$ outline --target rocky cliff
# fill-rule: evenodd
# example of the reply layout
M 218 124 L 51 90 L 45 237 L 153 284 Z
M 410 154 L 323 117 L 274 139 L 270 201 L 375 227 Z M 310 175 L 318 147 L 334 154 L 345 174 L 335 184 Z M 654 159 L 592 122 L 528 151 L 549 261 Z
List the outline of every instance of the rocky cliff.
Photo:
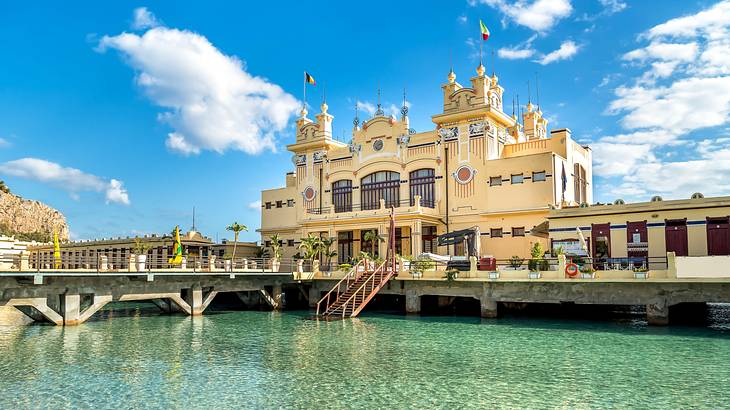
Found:
M 37 201 L 25 199 L 11 193 L 0 191 L 0 229 L 6 234 L 15 234 L 16 236 L 51 237 L 54 227 L 58 230 L 59 238 L 63 240 L 68 239 L 69 233 L 69 229 L 63 214 L 57 210 Z

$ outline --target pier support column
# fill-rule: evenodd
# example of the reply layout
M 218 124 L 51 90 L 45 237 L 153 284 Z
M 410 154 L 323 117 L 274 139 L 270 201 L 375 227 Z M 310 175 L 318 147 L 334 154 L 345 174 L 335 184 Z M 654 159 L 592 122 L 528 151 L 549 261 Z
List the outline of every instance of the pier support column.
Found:
M 80 318 L 80 307 L 81 299 L 79 294 L 64 294 L 63 297 L 62 309 L 63 319 L 64 325 L 69 326 L 77 325 L 81 323 Z
M 406 291 L 406 313 L 413 314 L 420 313 L 421 309 L 421 296 L 414 291 Z
M 279 284 L 272 286 L 272 297 L 275 303 L 273 307 L 275 311 L 276 310 L 279 311 L 283 309 L 284 301 L 284 295 L 282 290 L 282 286 Z
M 666 301 L 659 301 L 659 302 L 651 304 L 646 305 L 647 319 L 649 325 L 662 326 L 669 324 L 669 307 Z
M 498 305 L 496 301 L 490 297 L 482 296 L 480 299 L 480 313 L 482 318 L 494 318 L 498 317 Z
M 190 299 L 189 303 L 191 308 L 191 316 L 197 316 L 202 314 L 204 308 L 202 307 L 203 303 L 203 292 L 201 286 L 196 286 L 190 289 Z
M 321 292 L 319 288 L 315 286 L 311 286 L 313 287 L 310 287 L 308 292 L 309 296 L 309 307 L 312 308 L 316 307 L 317 303 L 321 298 Z

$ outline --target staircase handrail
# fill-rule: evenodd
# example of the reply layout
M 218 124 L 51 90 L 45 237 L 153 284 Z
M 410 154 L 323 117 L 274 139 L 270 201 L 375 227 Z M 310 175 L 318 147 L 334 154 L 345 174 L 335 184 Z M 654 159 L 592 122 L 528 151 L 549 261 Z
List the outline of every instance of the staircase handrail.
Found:
M 384 282 L 382 279 L 383 275 L 383 271 L 388 261 L 384 261 L 379 267 L 375 269 L 368 279 L 356 290 L 353 293 L 341 306 L 343 319 L 346 313 L 347 307 L 355 296 L 359 294 L 361 290 L 364 292 L 364 289 L 367 284 L 372 281 L 373 283 L 370 290 L 371 294 L 375 290 L 375 286 L 374 281 L 375 277 L 379 272 L 381 275 L 381 283 L 377 286 L 381 286 Z M 386 277 L 386 281 L 392 276 L 396 269 L 391 269 L 389 273 Z M 354 314 L 354 308 L 353 311 Z
M 354 281 L 358 279 L 360 275 L 358 275 L 358 267 L 362 265 L 364 267 L 363 274 L 367 271 L 367 259 L 362 259 L 348 271 L 346 275 L 339 281 L 335 284 L 331 290 L 320 299 L 317 303 L 317 316 L 320 312 L 320 306 L 322 302 L 326 300 L 326 306 L 329 306 L 330 295 L 337 290 L 335 300 L 339 297 L 341 285 L 345 281 L 345 290 L 349 287 L 350 277 L 354 275 L 352 279 Z

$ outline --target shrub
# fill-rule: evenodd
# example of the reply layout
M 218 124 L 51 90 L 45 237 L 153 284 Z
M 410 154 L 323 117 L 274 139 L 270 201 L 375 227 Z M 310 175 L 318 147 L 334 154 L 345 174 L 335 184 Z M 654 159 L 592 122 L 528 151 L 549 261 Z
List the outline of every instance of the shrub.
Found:
M 516 269 L 520 267 L 521 267 L 524 262 L 524 258 L 520 258 L 519 256 L 512 256 L 509 260 L 510 267 Z

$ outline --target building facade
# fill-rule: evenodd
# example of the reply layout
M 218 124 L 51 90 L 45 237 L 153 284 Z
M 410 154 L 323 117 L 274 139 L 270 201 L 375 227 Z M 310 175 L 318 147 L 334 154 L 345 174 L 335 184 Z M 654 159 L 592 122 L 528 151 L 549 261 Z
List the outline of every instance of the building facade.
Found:
M 648 202 L 626 204 L 619 200 L 613 204 L 608 204 L 577 207 L 568 207 L 551 211 L 548 217 L 551 242 L 553 247 L 562 246 L 567 250 L 581 249 L 579 235 L 583 235 L 588 249 L 593 257 L 606 259 L 627 258 L 656 258 L 657 263 L 671 251 L 678 257 L 725 256 L 730 255 L 730 197 L 705 198 L 700 194 L 694 194 L 691 199 L 663 201 L 659 196 Z
M 503 259 L 516 255 L 526 257 L 533 242 L 539 241 L 548 246 L 547 235 L 535 236 L 532 228 L 544 223 L 551 208 L 592 202 L 592 158 L 590 149 L 574 142 L 568 129 L 548 130 L 548 123 L 539 107 L 529 103 L 521 117 L 504 113 L 503 90 L 496 75 L 488 76 L 481 64 L 467 86 L 459 84 L 452 70 L 443 86 L 443 111 L 431 117 L 435 128 L 424 132 L 415 132 L 409 125 L 408 108 L 404 105 L 399 119 L 385 114 L 380 105 L 372 118 L 361 121 L 356 114 L 351 143 L 347 144 L 332 139 L 332 117 L 325 102 L 313 121 L 304 108 L 296 124 L 296 141 L 286 147 L 293 155 L 294 171 L 286 174 L 284 187 L 262 191 L 262 222 L 260 230 L 263 244 L 275 233 L 281 237 L 284 257 L 295 256 L 301 238 L 311 234 L 336 239 L 337 261 L 345 263 L 362 250 L 370 252 L 373 244 L 366 240 L 365 233 L 373 229 L 385 237 L 387 216 L 391 208 L 395 210 L 397 253 L 406 256 L 429 252 L 441 254 L 464 254 L 461 247 L 436 247 L 436 235 L 476 226 L 481 230 L 481 253 Z M 385 243 L 375 245 L 375 254 L 384 255 Z

